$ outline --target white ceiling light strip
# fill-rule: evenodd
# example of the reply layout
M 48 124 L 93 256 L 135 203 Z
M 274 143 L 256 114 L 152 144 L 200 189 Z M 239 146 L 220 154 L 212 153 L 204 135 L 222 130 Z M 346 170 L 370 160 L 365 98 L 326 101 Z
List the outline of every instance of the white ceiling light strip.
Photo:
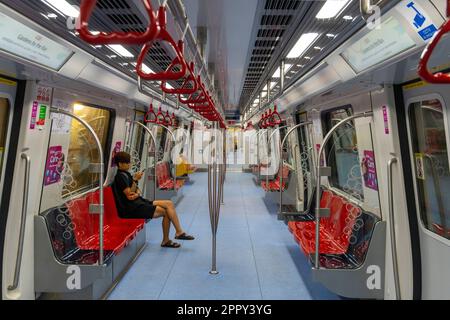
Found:
M 352 0 L 328 0 L 323 6 L 319 12 L 316 16 L 317 19 L 327 19 L 334 18 L 340 15 L 351 1 Z

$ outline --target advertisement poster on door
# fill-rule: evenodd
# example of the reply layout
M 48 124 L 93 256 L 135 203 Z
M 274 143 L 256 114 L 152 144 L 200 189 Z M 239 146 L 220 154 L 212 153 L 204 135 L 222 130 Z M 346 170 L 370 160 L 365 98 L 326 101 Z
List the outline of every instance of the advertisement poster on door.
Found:
M 117 153 L 121 151 L 122 142 L 120 140 L 118 143 L 117 141 L 113 150 L 112 155 L 111 167 L 116 167 L 116 163 L 114 162 L 114 158 Z
M 375 159 L 374 152 L 372 151 L 365 150 L 364 153 L 364 159 L 362 165 L 365 187 L 378 191 L 377 171 L 376 170 Z
M 53 146 L 49 148 L 48 153 L 45 172 L 44 183 L 45 186 L 51 185 L 59 182 L 61 178 L 62 169 L 64 160 L 64 156 L 62 150 L 62 146 Z

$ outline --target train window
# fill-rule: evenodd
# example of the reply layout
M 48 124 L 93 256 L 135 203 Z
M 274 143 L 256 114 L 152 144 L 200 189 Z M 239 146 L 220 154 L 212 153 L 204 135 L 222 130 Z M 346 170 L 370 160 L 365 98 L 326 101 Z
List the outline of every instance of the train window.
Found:
M 3 157 L 6 149 L 7 133 L 8 128 L 9 108 L 10 110 L 9 102 L 10 101 L 5 98 L 0 98 L 0 173 L 3 172 L 2 165 L 4 161 Z M 0 185 L 2 182 L 3 177 L 1 175 L 0 177 Z
M 145 133 L 142 127 L 136 125 L 132 125 L 133 130 L 131 134 L 131 141 L 127 148 L 131 156 L 132 160 L 132 167 L 130 171 L 134 173 L 142 169 L 141 166 L 142 157 L 145 141 Z M 143 123 L 144 121 L 145 113 L 140 111 L 135 111 L 135 121 Z
M 336 188 L 340 189 L 345 192 L 362 201 L 364 198 L 363 186 L 356 130 L 354 121 L 351 121 L 334 132 L 332 139 L 328 142 L 327 149 L 327 163 L 332 169 L 332 174 L 329 180 L 331 185 Z M 325 122 L 326 132 L 328 132 L 338 123 L 342 120 L 352 115 L 352 110 L 350 106 L 344 108 L 336 109 L 325 114 Z
M 299 144 L 298 150 L 296 150 L 297 155 L 298 154 L 300 165 L 302 172 L 304 189 L 303 200 L 309 202 L 310 198 L 311 198 L 312 194 L 311 190 L 314 183 L 314 175 L 312 174 L 313 162 L 313 157 L 312 152 L 313 148 L 310 133 L 308 130 L 308 126 L 302 126 L 297 129 L 297 132 Z M 308 121 L 307 113 L 305 112 L 297 114 L 297 123 L 299 124 Z
M 74 120 L 71 124 L 70 133 L 70 139 L 67 157 L 67 165 L 71 168 L 73 183 L 63 190 L 63 196 L 76 192 L 89 189 L 94 188 L 98 185 L 98 175 L 89 173 L 90 164 L 99 162 L 99 156 L 94 139 L 84 126 L 79 122 Z M 74 114 L 85 120 L 93 129 L 96 133 L 101 143 L 104 151 L 106 149 L 111 115 L 110 110 L 77 104 L 74 107 Z
M 450 223 L 450 198 L 446 196 L 446 191 L 450 189 L 450 178 L 449 161 L 446 137 L 443 106 L 439 100 L 435 99 L 412 103 L 409 108 L 412 133 L 412 141 L 414 157 L 415 173 L 418 195 L 421 220 L 427 229 L 446 238 L 450 237 L 449 229 Z

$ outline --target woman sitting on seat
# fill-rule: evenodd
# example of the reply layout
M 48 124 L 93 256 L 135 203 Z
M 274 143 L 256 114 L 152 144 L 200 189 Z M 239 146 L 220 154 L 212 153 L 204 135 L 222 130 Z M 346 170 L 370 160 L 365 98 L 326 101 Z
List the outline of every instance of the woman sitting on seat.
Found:
M 150 201 L 141 197 L 141 192 L 138 187 L 137 183 L 143 177 L 143 172 L 138 172 L 133 176 L 128 172 L 130 169 L 131 156 L 125 152 L 120 152 L 115 155 L 114 160 L 117 165 L 118 170 L 112 187 L 116 204 L 120 218 L 125 219 L 143 219 L 150 220 L 162 217 L 163 238 L 161 246 L 171 248 L 179 248 L 181 245 L 170 240 L 169 235 L 171 222 L 174 226 L 176 231 L 175 239 L 180 240 L 194 240 L 194 237 L 186 234 L 183 230 L 179 221 L 173 202 L 169 200 L 160 200 Z

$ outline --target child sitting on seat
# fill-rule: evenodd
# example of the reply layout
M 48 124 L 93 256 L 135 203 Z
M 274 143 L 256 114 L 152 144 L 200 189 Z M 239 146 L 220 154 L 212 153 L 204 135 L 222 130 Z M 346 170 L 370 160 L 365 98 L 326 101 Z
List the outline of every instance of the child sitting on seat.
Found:
M 138 172 L 133 176 L 128 172 L 130 169 L 131 156 L 125 152 L 120 152 L 115 155 L 114 160 L 118 167 L 118 171 L 115 177 L 112 187 L 116 204 L 120 218 L 125 219 L 144 219 L 148 220 L 162 217 L 163 237 L 161 246 L 169 248 L 179 248 L 181 245 L 170 240 L 169 235 L 171 222 L 174 226 L 176 231 L 175 239 L 180 240 L 194 240 L 194 237 L 186 234 L 183 230 L 179 221 L 173 202 L 169 200 L 162 200 L 150 201 L 141 197 L 141 192 L 138 187 L 138 181 L 143 177 L 143 172 Z

